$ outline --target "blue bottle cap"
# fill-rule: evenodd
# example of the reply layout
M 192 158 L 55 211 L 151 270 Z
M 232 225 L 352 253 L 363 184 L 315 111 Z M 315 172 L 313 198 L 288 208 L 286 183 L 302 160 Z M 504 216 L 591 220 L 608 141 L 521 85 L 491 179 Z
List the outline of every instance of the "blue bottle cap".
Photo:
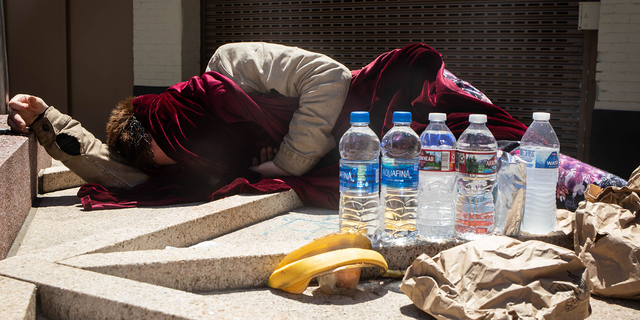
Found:
M 370 122 L 369 118 L 369 114 L 368 112 L 360 111 L 355 111 L 357 112 L 352 112 L 350 116 L 350 123 L 368 123 Z
M 411 121 L 411 114 L 410 112 L 402 111 L 395 111 L 393 114 L 393 122 L 396 123 L 410 123 Z

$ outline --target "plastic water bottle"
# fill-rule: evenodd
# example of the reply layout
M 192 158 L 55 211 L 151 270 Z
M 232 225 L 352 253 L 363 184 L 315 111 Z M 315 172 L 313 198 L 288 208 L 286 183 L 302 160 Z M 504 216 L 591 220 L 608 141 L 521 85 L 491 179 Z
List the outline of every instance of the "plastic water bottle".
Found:
M 381 191 L 380 200 L 383 211 L 381 215 L 382 225 L 382 242 L 388 244 L 403 244 L 414 241 L 417 233 L 416 221 L 418 210 L 419 155 L 421 148 L 420 139 L 410 126 L 411 122 L 411 112 L 393 112 L 393 119 L 394 127 L 388 131 L 381 141 L 381 151 L 382 155 L 381 164 L 382 168 L 381 177 Z
M 421 237 L 432 240 L 440 240 L 452 238 L 454 234 L 454 212 L 453 208 L 454 198 L 454 190 L 456 174 L 455 169 L 456 138 L 445 124 L 446 114 L 442 113 L 429 113 L 430 123 L 420 137 L 422 148 L 420 155 L 419 170 L 419 199 L 420 207 L 417 222 L 418 232 Z
M 494 205 L 492 192 L 496 177 L 497 161 L 497 144 L 495 138 L 486 126 L 486 114 L 471 114 L 469 118 L 470 125 L 458 139 L 457 146 L 456 173 L 457 171 L 456 184 L 457 192 L 455 205 L 456 217 L 456 233 L 459 238 L 469 240 L 474 240 L 491 234 L 494 226 Z
M 547 234 L 555 229 L 556 221 L 556 188 L 558 177 L 559 153 L 559 141 L 549 121 L 551 114 L 543 112 L 536 112 L 532 114 L 534 120 L 525 133 L 521 141 L 520 152 L 520 157 L 527 162 L 525 202 L 523 224 L 523 230 L 533 234 Z
M 374 243 L 378 241 L 379 215 L 379 164 L 380 142 L 376 134 L 368 127 L 369 121 L 369 112 L 351 112 L 351 128 L 345 132 L 339 143 L 339 148 L 341 157 L 340 164 L 340 197 L 339 216 L 340 232 L 348 232 L 361 234 L 366 236 Z

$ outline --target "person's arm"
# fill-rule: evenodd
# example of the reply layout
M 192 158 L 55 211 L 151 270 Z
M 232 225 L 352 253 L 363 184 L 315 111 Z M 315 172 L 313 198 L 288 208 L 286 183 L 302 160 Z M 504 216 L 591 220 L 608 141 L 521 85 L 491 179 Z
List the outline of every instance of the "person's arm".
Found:
M 300 107 L 295 113 L 289 127 L 289 132 L 284 138 L 271 164 L 268 162 L 263 164 L 266 168 L 273 164 L 291 175 L 300 176 L 315 166 L 321 157 L 335 147 L 335 139 L 331 133 L 346 98 L 350 86 L 351 74 L 346 67 L 327 56 L 293 47 L 263 43 L 239 43 L 221 46 L 211 58 L 206 71 L 216 71 L 230 78 L 248 94 L 257 93 L 266 93 L 274 90 L 287 97 L 299 97 Z
M 60 161 L 72 171 L 85 181 L 89 183 L 97 183 L 107 187 L 129 188 L 148 180 L 148 176 L 142 172 L 126 164 L 124 160 L 116 153 L 111 151 L 107 145 L 102 142 L 81 126 L 79 122 L 51 107 L 47 106 L 42 99 L 28 95 L 17 95 L 8 103 L 11 110 L 8 119 L 8 123 L 14 131 L 27 132 L 27 127 L 33 130 L 39 142 L 53 158 Z

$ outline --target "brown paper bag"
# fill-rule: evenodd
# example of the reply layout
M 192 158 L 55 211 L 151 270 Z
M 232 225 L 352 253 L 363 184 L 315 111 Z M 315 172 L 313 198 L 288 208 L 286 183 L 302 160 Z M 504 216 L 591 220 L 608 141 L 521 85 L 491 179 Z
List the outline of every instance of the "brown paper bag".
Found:
M 521 242 L 505 236 L 492 236 L 458 246 L 441 252 L 432 258 L 424 254 L 417 258 L 407 271 L 400 289 L 421 309 L 438 319 L 584 319 L 590 315 L 589 295 L 590 285 L 585 266 L 573 252 L 564 248 L 538 241 Z
M 592 293 L 604 297 L 633 299 L 640 300 L 640 229 L 638 213 L 640 209 L 640 167 L 632 174 L 628 187 L 608 187 L 604 190 L 592 189 L 591 185 L 587 190 L 590 195 L 589 201 L 582 202 L 576 211 L 574 244 L 575 250 L 587 266 L 593 287 Z

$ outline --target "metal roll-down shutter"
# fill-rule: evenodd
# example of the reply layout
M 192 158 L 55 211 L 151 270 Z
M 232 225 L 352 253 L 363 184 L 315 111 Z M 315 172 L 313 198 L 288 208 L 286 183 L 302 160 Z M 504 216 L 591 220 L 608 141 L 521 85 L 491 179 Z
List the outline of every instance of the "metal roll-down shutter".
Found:
M 276 1 L 205 1 L 203 3 L 203 59 L 204 64 L 218 47 L 226 43 L 248 41 L 262 41 L 294 46 L 326 54 L 354 70 L 362 67 L 382 53 L 415 42 L 426 43 L 442 53 L 447 69 L 480 89 L 497 105 L 528 126 L 533 111 L 546 111 L 552 114 L 551 121 L 561 142 L 561 153 L 576 157 L 583 153 L 584 134 L 580 136 L 581 92 L 585 54 L 585 32 L 578 30 L 579 2 L 497 0 L 491 1 L 424 1 L 356 0 Z

